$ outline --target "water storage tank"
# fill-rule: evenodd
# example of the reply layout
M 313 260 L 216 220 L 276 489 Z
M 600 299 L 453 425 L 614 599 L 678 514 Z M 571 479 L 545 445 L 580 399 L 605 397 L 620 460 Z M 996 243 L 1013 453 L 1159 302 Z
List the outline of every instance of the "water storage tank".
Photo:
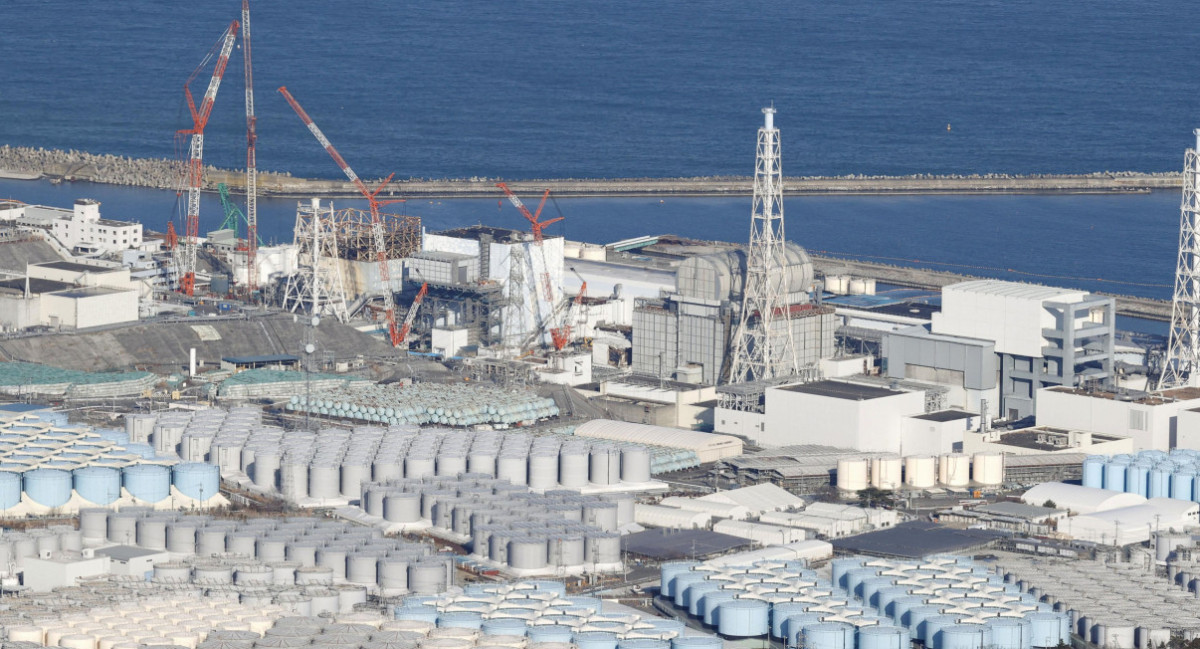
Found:
M 987 626 L 991 629 L 992 637 L 992 644 L 998 649 L 1032 649 L 1032 623 L 1026 619 L 1014 617 L 996 617 L 986 620 Z
M 587 484 L 589 471 L 589 457 L 587 447 L 582 445 L 564 446 L 559 453 L 559 471 L 558 480 L 559 484 L 566 488 L 582 488 Z
M 1135 493 L 1142 496 L 1146 496 L 1148 491 L 1149 476 L 1152 465 L 1149 461 L 1139 460 L 1128 465 L 1126 472 L 1126 478 L 1125 491 L 1129 493 Z
M 419 494 L 413 493 L 391 493 L 384 496 L 383 509 L 383 516 L 386 521 L 397 523 L 411 523 L 421 520 L 421 499 Z
M 127 467 L 122 470 L 122 480 L 124 488 L 135 498 L 147 502 L 156 503 L 166 499 L 170 494 L 170 470 L 167 466 L 147 464 L 140 464 Z
M 953 487 L 964 487 L 968 485 L 970 480 L 970 457 L 961 453 L 942 454 L 939 459 L 938 480 L 940 484 Z
M 901 626 L 887 625 L 876 625 L 872 626 L 859 626 L 857 630 L 857 649 L 909 649 L 911 645 L 911 635 L 908 629 Z
M 983 624 L 960 623 L 942 627 L 935 636 L 933 642 L 933 649 L 981 649 L 990 648 L 992 644 L 990 627 Z
M 681 574 L 689 572 L 698 564 L 695 562 L 667 562 L 660 565 L 660 591 L 663 596 L 672 598 L 674 597 L 673 582 L 674 578 Z
M 902 469 L 903 463 L 901 457 L 882 456 L 871 459 L 871 486 L 879 489 L 892 490 L 898 489 L 901 485 Z
M 484 636 L 525 636 L 527 629 L 527 624 L 525 620 L 514 618 L 494 618 L 483 622 L 481 626 L 481 630 Z M 484 640 L 480 639 L 480 644 L 487 644 Z
M 528 642 L 535 643 L 555 642 L 558 643 L 570 643 L 573 636 L 573 631 L 571 627 L 566 625 L 550 624 L 543 624 L 529 627 L 527 631 Z
M 1179 468 L 1172 474 L 1171 479 L 1170 497 L 1179 500 L 1191 501 L 1193 497 L 1193 490 L 1196 474 L 1195 468 Z
M 88 466 L 76 470 L 72 473 L 74 488 L 81 498 L 97 505 L 107 505 L 118 499 L 121 494 L 121 474 L 117 469 L 98 466 Z
M 837 469 L 836 484 L 839 491 L 855 492 L 867 489 L 869 485 L 868 478 L 868 468 L 869 464 L 867 459 L 842 458 L 837 461 Z
M 1066 613 L 1041 612 L 1031 612 L 1024 617 L 1031 623 L 1032 646 L 1041 649 L 1057 646 L 1059 643 L 1070 643 L 1070 619 Z
M 512 454 L 498 456 L 496 475 L 498 479 L 507 481 L 514 485 L 526 485 L 528 480 L 527 458 L 523 453 L 515 452 Z
M 600 485 L 609 485 L 618 483 L 620 479 L 620 452 L 616 447 L 601 445 L 591 449 L 589 461 L 589 479 L 592 483 Z
M 1098 456 L 1094 455 L 1086 458 L 1083 463 L 1082 486 L 1094 488 L 1104 488 L 1104 478 L 1105 468 L 1107 460 L 1106 456 Z
M 621 481 L 627 483 L 644 483 L 651 481 L 651 460 L 649 450 L 643 446 L 626 446 L 621 449 Z
M 737 599 L 720 604 L 717 613 L 718 630 L 720 634 L 729 637 L 756 637 L 766 635 L 770 629 L 769 622 L 769 604 L 765 601 L 754 599 Z
M 908 456 L 904 460 L 905 484 L 911 487 L 921 489 L 935 487 L 937 478 L 937 462 L 935 457 L 926 455 Z
M 1004 461 L 1003 454 L 998 452 L 981 452 L 973 454 L 972 468 L 974 481 L 980 485 L 991 486 L 1002 484 L 1004 479 Z
M 1126 474 L 1129 462 L 1126 460 L 1119 461 L 1115 460 L 1104 466 L 1104 489 L 1113 491 L 1122 492 L 1126 491 Z
M 1170 491 L 1171 477 L 1175 470 L 1175 464 L 1168 462 L 1164 462 L 1156 465 L 1150 470 L 1147 497 L 1150 498 L 1166 498 L 1170 496 Z
M 69 472 L 52 469 L 34 469 L 23 474 L 23 489 L 30 499 L 37 504 L 47 507 L 59 507 L 65 504 L 70 500 L 72 488 L 72 477 Z
M 803 626 L 800 631 L 798 643 L 806 649 L 855 649 L 855 626 L 842 622 L 823 622 Z
M 448 574 L 447 561 L 438 559 L 427 559 L 415 563 L 411 563 L 408 567 L 408 587 L 411 592 L 421 595 L 431 595 L 443 592 L 446 588 L 448 580 Z
M 680 635 L 671 640 L 671 649 L 722 649 L 723 643 L 719 637 L 707 635 L 685 636 Z
M 140 518 L 136 523 L 136 539 L 137 545 L 146 549 L 164 551 L 167 547 L 167 519 L 156 518 Z
M 173 486 L 186 497 L 201 501 L 207 500 L 218 494 L 220 481 L 220 470 L 218 466 L 210 464 L 194 462 L 175 465 L 171 470 Z
M 557 454 L 544 451 L 530 456 L 528 462 L 529 467 L 528 480 L 528 485 L 531 489 L 541 491 L 554 488 L 557 484 L 559 471 L 558 470 L 559 459 Z
M 79 509 L 79 529 L 83 538 L 89 541 L 103 541 L 107 538 L 108 517 L 109 513 L 106 509 L 94 508 Z M 0 497 L 7 497 L 5 474 L 0 473 Z M 20 493 L 19 476 L 18 475 L 17 496 L 19 501 Z

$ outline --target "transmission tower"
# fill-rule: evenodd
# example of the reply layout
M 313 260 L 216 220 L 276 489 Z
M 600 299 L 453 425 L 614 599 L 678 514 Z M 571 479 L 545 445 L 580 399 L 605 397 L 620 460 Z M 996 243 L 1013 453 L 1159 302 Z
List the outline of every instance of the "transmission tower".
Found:
M 1200 129 L 1195 129 L 1197 148 L 1186 150 L 1183 177 L 1179 246 L 1168 351 L 1158 388 L 1163 389 L 1200 384 L 1200 195 L 1197 190 L 1200 185 Z
M 503 322 L 504 344 L 519 353 L 524 351 L 529 328 L 526 318 L 527 302 L 531 298 L 525 285 L 525 277 L 529 268 L 524 249 L 520 243 L 508 246 L 509 254 L 508 268 L 509 274 L 507 285 L 507 307 L 504 311 Z M 536 301 L 536 295 L 532 295 L 532 299 Z
M 344 323 L 349 319 L 345 290 L 337 248 L 335 214 L 332 205 L 327 208 L 320 207 L 319 199 L 314 199 L 309 203 L 299 202 L 294 229 L 294 241 L 298 248 L 298 272 L 289 277 L 285 290 L 284 306 L 293 312 L 301 310 L 313 315 L 331 315 Z
M 792 375 L 797 372 L 798 366 L 790 320 L 787 273 L 783 267 L 785 243 L 780 160 L 780 135 L 773 122 L 775 108 L 763 108 L 764 126 L 758 130 L 753 206 L 741 316 L 735 335 L 730 383 L 739 383 Z

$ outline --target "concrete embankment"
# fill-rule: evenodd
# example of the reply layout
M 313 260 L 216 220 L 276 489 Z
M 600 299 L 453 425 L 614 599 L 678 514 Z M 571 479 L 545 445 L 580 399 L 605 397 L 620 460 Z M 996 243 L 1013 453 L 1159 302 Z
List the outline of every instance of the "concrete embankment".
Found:
M 824 256 L 809 252 L 816 270 L 823 275 L 847 274 L 855 277 L 873 278 L 879 281 L 900 286 L 923 289 L 939 290 L 946 285 L 974 279 L 987 279 L 983 277 L 938 270 L 904 267 L 881 263 Z M 1097 292 L 1115 298 L 1118 315 L 1170 322 L 1172 305 L 1170 301 L 1115 294 L 1106 292 Z M 1070 282 L 1055 282 L 1061 284 Z
M 1146 174 L 1127 172 L 1100 173 L 1065 175 L 994 175 L 795 177 L 785 179 L 785 191 L 791 195 L 816 194 L 847 194 L 1030 193 L 1047 192 L 1080 193 L 1132 192 L 1180 188 L 1182 179 L 1178 173 Z M 138 159 L 81 152 L 0 146 L 0 177 L 45 178 L 168 189 L 178 188 L 183 168 L 179 162 L 165 159 Z M 753 191 L 750 177 L 707 177 L 697 178 L 553 179 L 509 181 L 516 193 L 529 194 L 550 189 L 558 197 L 613 196 L 699 196 L 748 195 Z M 494 198 L 499 194 L 493 178 L 431 180 L 415 179 L 395 181 L 387 195 L 421 198 Z M 351 183 L 340 180 L 294 178 L 287 173 L 260 172 L 259 189 L 263 195 L 298 196 L 355 197 L 359 195 Z M 243 172 L 206 167 L 205 186 L 212 190 L 222 181 L 236 191 L 243 187 Z

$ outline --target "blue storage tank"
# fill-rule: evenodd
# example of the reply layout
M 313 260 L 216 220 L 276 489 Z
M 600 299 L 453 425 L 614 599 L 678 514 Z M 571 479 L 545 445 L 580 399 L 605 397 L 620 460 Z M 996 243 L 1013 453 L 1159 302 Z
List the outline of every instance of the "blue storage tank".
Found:
M 552 592 L 560 596 L 566 596 L 566 586 L 561 582 L 550 580 L 531 580 L 522 583 L 536 590 L 547 592 Z
M 894 586 L 897 577 L 881 576 L 876 576 L 861 581 L 856 589 L 855 595 L 865 604 L 873 607 L 877 605 L 876 594 L 882 589 Z
M 902 614 L 899 623 L 909 628 L 913 635 L 914 639 L 920 639 L 920 627 L 924 620 L 937 615 L 940 615 L 943 607 L 938 605 L 921 604 L 910 608 Z
M 1043 612 L 1030 612 L 1025 617 L 1031 624 L 1031 646 L 1041 649 L 1056 646 L 1060 643 L 1069 643 L 1070 629 L 1070 620 L 1067 613 Z
M 143 459 L 155 459 L 155 452 L 152 446 L 147 444 L 135 443 L 122 445 L 126 452 L 136 455 Z
M 1149 473 L 1149 482 L 1146 497 L 1154 498 L 1158 497 L 1165 498 L 1170 497 L 1170 490 L 1172 474 L 1175 472 L 1175 464 L 1168 462 L 1163 462 L 1154 466 Z
M 524 636 L 527 630 L 527 624 L 525 620 L 516 618 L 495 618 L 484 621 L 481 627 L 483 635 L 501 635 Z
M 1120 492 L 1126 491 L 1126 476 L 1129 464 L 1129 460 L 1119 459 L 1115 458 L 1111 462 L 1107 463 L 1104 468 L 1104 489 Z
M 1184 467 L 1178 467 L 1171 477 L 1171 481 L 1170 498 L 1188 501 L 1193 499 L 1193 494 L 1196 471 L 1195 467 L 1189 466 Z
M 939 629 L 934 638 L 932 649 L 982 649 L 989 648 L 992 643 L 990 628 L 983 624 L 969 623 L 960 623 L 946 626 Z
M 783 623 L 783 636 L 786 640 L 786 645 L 790 647 L 796 647 L 802 631 L 805 626 L 821 623 L 823 614 L 819 613 L 802 613 L 792 615 L 786 618 Z
M 694 562 L 680 562 L 678 561 L 665 563 L 660 566 L 660 594 L 665 597 L 673 598 L 674 593 L 671 587 L 671 582 L 677 575 L 688 572 L 698 563 Z
M 23 490 L 33 502 L 48 507 L 59 507 L 65 504 L 70 500 L 72 488 L 71 474 L 66 471 L 51 469 L 35 469 L 23 473 Z
M 565 600 L 569 602 L 571 606 L 588 608 L 594 613 L 601 612 L 603 603 L 601 599 L 589 596 L 576 596 L 565 597 Z
M 453 611 L 449 612 L 444 612 L 439 615 L 437 621 L 437 626 L 444 628 L 460 628 L 478 630 L 481 628 L 483 620 L 481 613 L 473 611 Z
M 992 642 L 996 649 L 1032 649 L 1032 625 L 1030 621 L 1022 618 L 1006 617 L 998 617 L 985 621 L 992 632 Z
M 124 468 L 122 472 L 122 480 L 124 488 L 134 497 L 140 500 L 153 503 L 159 502 L 167 498 L 170 494 L 170 470 L 167 466 L 147 464 L 139 464 Z
M 823 622 L 804 626 L 798 638 L 798 643 L 806 649 L 855 649 L 855 626 L 841 622 Z
M 427 622 L 431 624 L 436 624 L 438 617 L 438 612 L 435 607 L 423 605 L 413 606 L 404 605 L 393 608 L 393 617 L 397 620 L 409 620 Z
M 19 504 L 21 500 L 22 486 L 22 479 L 19 473 L 0 471 L 0 510 L 6 510 Z
M 530 643 L 552 642 L 559 643 L 570 643 L 573 636 L 573 629 L 569 626 L 563 625 L 548 624 L 528 627 L 527 634 Z
M 701 583 L 705 581 L 708 573 L 700 572 L 684 572 L 676 575 L 671 582 L 671 590 L 673 600 L 676 606 L 681 608 L 685 606 L 686 601 L 685 597 L 688 589 L 691 585 Z
M 1093 455 L 1086 458 L 1083 463 L 1082 472 L 1082 485 L 1086 487 L 1100 488 L 1104 488 L 1104 477 L 1106 460 L 1106 456 L 1097 456 Z
M 959 615 L 941 614 L 927 617 L 921 622 L 917 630 L 917 638 L 928 647 L 935 647 L 935 640 L 939 631 L 944 628 L 959 623 L 963 616 Z
M 171 470 L 171 483 L 182 494 L 193 499 L 202 501 L 218 494 L 220 483 L 220 467 L 213 464 L 193 462 L 175 465 Z
M 925 605 L 928 597 L 919 595 L 909 595 L 893 600 L 886 608 L 884 613 L 892 619 L 894 624 L 907 626 L 911 627 L 903 617 L 912 608 Z
M 721 590 L 714 592 L 705 594 L 701 601 L 704 623 L 709 626 L 717 626 L 719 618 L 719 606 L 726 602 L 734 601 L 737 597 L 737 592 L 729 590 Z
M 865 580 L 878 576 L 880 569 L 872 567 L 861 567 L 849 570 L 843 577 L 844 584 L 837 584 L 845 589 L 850 595 L 858 595 L 860 591 L 860 587 Z
M 1147 496 L 1148 490 L 1149 476 L 1152 466 L 1148 461 L 1139 460 L 1132 463 L 1128 466 L 1126 474 L 1126 492 L 1132 493 L 1136 493 L 1143 496 Z
M 95 429 L 94 431 L 102 439 L 111 442 L 115 444 L 124 446 L 129 444 L 129 436 L 127 432 L 123 430 L 111 429 Z
M 605 632 L 591 631 L 589 632 L 578 632 L 573 635 L 573 641 L 578 649 L 617 649 L 618 642 L 616 634 Z
M 671 649 L 722 649 L 723 645 L 723 641 L 718 637 L 709 635 L 694 635 L 692 636 L 679 636 L 671 640 Z
M 889 625 L 878 625 L 874 626 L 858 626 L 857 631 L 857 649 L 911 649 L 911 635 L 908 629 L 901 626 Z
M 871 604 L 876 610 L 878 614 L 890 616 L 889 606 L 896 600 L 911 595 L 911 586 L 901 586 L 894 585 L 880 589 L 874 593 Z
M 121 495 L 121 474 L 116 468 L 96 466 L 87 466 L 73 471 L 73 482 L 75 491 L 84 499 L 91 503 L 98 505 L 107 505 L 117 500 Z
M 770 612 L 771 622 L 771 635 L 776 638 L 781 638 L 786 637 L 784 623 L 787 619 L 790 616 L 803 614 L 811 604 L 802 602 L 780 602 L 773 605 Z
M 861 558 L 842 558 L 832 560 L 832 584 L 835 586 L 845 587 L 845 581 L 842 579 L 849 570 L 861 567 L 865 560 Z
M 698 616 L 702 615 L 701 603 L 704 595 L 721 590 L 721 582 L 717 582 L 710 580 L 706 581 L 689 585 L 685 595 L 685 599 L 687 608 L 690 614 L 694 616 Z
M 718 630 L 721 635 L 728 637 L 756 637 L 765 635 L 770 631 L 769 618 L 769 606 L 765 601 L 753 599 L 738 599 L 720 604 L 717 616 Z

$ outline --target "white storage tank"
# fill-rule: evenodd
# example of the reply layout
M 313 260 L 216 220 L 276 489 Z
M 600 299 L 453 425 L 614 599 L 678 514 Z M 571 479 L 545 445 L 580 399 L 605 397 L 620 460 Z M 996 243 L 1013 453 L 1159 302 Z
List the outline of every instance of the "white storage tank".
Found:
M 837 487 L 840 491 L 855 492 L 867 489 L 869 485 L 868 478 L 868 460 L 861 458 L 844 458 L 837 461 L 837 472 L 836 481 Z
M 935 457 L 926 455 L 917 455 L 904 458 L 905 468 L 905 484 L 911 487 L 921 489 L 935 487 L 938 478 L 937 461 Z
M 896 490 L 901 486 L 902 476 L 902 459 L 897 456 L 882 456 L 871 459 L 871 486 L 883 490 Z
M 1004 480 L 1004 458 L 1001 452 L 980 452 L 973 455 L 972 468 L 973 478 L 976 483 L 986 486 L 994 486 L 1002 484 Z
M 966 487 L 970 481 L 970 457 L 961 453 L 950 453 L 939 456 L 938 479 L 940 484 L 952 487 Z

